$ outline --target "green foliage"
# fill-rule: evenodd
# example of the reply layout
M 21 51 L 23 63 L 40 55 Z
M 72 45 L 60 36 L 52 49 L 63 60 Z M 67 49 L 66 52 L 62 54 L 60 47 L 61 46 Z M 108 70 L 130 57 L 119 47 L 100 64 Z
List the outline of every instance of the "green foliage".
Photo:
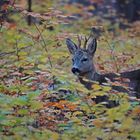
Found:
M 32 26 L 28 26 L 25 20 L 27 14 L 24 10 L 11 15 L 9 18 L 13 19 L 15 23 L 12 23 L 3 21 L 0 31 L 0 52 L 1 63 L 0 70 L 0 125 L 0 139 L 9 140 L 23 139 L 44 140 L 84 140 L 105 139 L 103 140 L 134 139 L 139 139 L 140 135 L 140 105 L 139 100 L 130 101 L 128 95 L 125 93 L 114 92 L 109 85 L 105 86 L 102 86 L 94 82 L 92 86 L 93 90 L 87 90 L 70 71 L 71 67 L 71 61 L 65 43 L 65 38 L 70 37 L 76 39 L 77 34 L 81 34 L 84 35 L 89 33 L 89 29 L 94 26 L 98 28 L 102 27 L 104 31 L 100 33 L 101 35 L 98 42 L 98 47 L 95 59 L 98 68 L 102 70 L 103 73 L 108 72 L 116 72 L 139 66 L 139 39 L 137 35 L 137 27 L 139 23 L 135 23 L 137 26 L 131 26 L 134 27 L 123 31 L 119 27 L 119 22 L 113 25 L 108 21 L 99 17 L 95 17 L 89 16 L 88 10 L 94 9 L 96 7 L 82 7 L 82 5 L 71 5 L 66 2 L 49 0 L 39 1 L 35 0 L 33 4 L 33 11 L 32 16 L 43 23 L 41 24 L 32 24 Z M 119 102 L 119 106 L 110 109 L 106 107 L 106 102 L 97 104 L 93 101 L 94 97 L 108 95 L 109 99 L 114 101 Z M 75 15 L 80 13 L 81 17 L 76 18 L 72 15 Z M 114 32 L 109 31 L 110 27 Z

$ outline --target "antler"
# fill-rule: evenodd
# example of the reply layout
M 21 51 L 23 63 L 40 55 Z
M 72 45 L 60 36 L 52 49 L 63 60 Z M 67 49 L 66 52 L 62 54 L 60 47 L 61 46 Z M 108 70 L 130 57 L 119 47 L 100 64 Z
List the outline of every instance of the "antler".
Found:
M 86 49 L 87 44 L 90 39 L 93 38 L 94 38 L 93 35 L 92 30 L 90 34 L 87 38 L 85 35 L 84 40 L 83 48 Z M 81 42 L 83 38 L 81 37 L 83 36 L 77 35 L 78 41 L 78 47 L 80 48 L 82 43 Z
M 82 36 L 78 35 L 77 34 L 78 42 L 78 46 L 80 49 L 81 45 Z
M 86 49 L 86 47 L 87 43 L 90 38 L 90 36 L 87 38 L 85 35 L 84 47 L 83 45 L 84 49 Z

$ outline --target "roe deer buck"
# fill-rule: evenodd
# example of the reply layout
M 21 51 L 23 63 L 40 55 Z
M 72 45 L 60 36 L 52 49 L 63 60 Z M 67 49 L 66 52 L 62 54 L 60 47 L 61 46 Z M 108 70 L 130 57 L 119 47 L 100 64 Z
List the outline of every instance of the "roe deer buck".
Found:
M 115 78 L 119 77 L 117 74 L 113 73 L 103 74 L 99 74 L 96 70 L 93 62 L 93 58 L 97 47 L 97 42 L 95 38 L 94 38 L 90 35 L 87 39 L 85 36 L 85 40 L 84 45 L 81 49 L 81 40 L 79 36 L 78 39 L 79 43 L 77 46 L 71 39 L 67 38 L 66 41 L 66 43 L 69 51 L 72 55 L 72 59 L 73 63 L 72 69 L 71 69 L 74 74 L 77 75 L 81 83 L 85 85 L 86 88 L 91 89 L 91 84 L 90 80 L 95 81 L 98 81 L 100 85 L 101 84 L 105 83 L 109 80 L 106 79 L 110 79 L 111 81 L 115 81 Z M 133 94 L 137 94 L 135 96 L 138 98 L 140 98 L 140 69 L 129 72 L 126 72 L 120 73 L 120 77 L 124 78 L 128 78 L 130 80 L 129 85 L 129 86 L 132 90 L 133 87 Z M 113 89 L 124 92 L 128 92 L 129 91 L 120 86 L 112 86 Z M 87 79 L 89 79 L 89 82 L 83 80 L 83 77 Z

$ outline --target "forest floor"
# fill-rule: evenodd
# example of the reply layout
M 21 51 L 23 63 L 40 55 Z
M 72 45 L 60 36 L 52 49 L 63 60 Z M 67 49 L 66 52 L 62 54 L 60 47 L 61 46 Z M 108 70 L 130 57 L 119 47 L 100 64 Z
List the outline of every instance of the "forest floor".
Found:
M 129 97 L 127 93 L 115 91 L 109 85 L 105 86 L 100 85 L 96 82 L 93 83 L 93 90 L 87 90 L 71 72 L 71 59 L 64 40 L 68 37 L 77 40 L 77 35 L 87 36 L 93 26 L 96 30 L 95 35 L 98 36 L 98 45 L 95 57 L 96 68 L 102 73 L 107 73 L 112 72 L 116 73 L 133 70 L 140 68 L 140 27 L 140 21 L 129 23 L 124 19 L 117 20 L 113 25 L 109 20 L 101 18 L 90 13 L 89 10 L 94 10 L 94 6 L 84 6 L 76 4 L 69 4 L 60 2 L 60 4 L 50 1 L 39 2 L 36 0 L 33 6 L 33 12 L 29 13 L 25 10 L 23 10 L 19 4 L 12 5 L 6 5 L 2 8 L 7 11 L 17 11 L 19 12 L 9 14 L 10 21 L 2 20 L 0 30 L 0 140 L 20 140 L 18 139 L 49 140 L 97 140 L 140 140 L 140 101 Z M 102 96 L 107 95 L 110 99 L 120 104 L 113 108 L 108 108 L 105 102 L 97 104 L 93 100 L 98 96 Z M 26 21 L 28 15 L 33 17 L 34 23 L 29 27 Z M 125 29 L 121 29 L 120 25 L 122 22 L 129 26 Z M 127 85 L 123 85 L 115 81 L 114 85 L 118 85 L 127 88 Z

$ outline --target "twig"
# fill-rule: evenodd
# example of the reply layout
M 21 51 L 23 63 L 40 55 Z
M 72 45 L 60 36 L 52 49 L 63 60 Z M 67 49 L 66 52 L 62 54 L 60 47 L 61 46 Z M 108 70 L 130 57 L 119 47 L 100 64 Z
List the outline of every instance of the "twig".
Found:
M 19 58 L 20 56 L 19 55 L 18 42 L 16 38 L 16 45 L 15 43 L 16 51 L 17 61 L 21 60 Z
M 14 5 L 16 1 L 17 0 L 14 0 L 12 4 L 11 2 L 11 6 L 15 6 Z
M 16 53 L 16 51 L 13 51 L 9 52 L 4 52 L 0 53 L 0 57 L 3 57 L 7 55 Z M 20 51 L 30 47 L 32 46 L 27 46 L 19 49 L 18 50 Z
M 48 50 L 46 46 L 47 46 L 47 45 L 42 35 L 42 34 L 39 29 L 37 25 L 34 23 L 35 26 L 40 35 L 41 38 L 44 44 L 45 45 L 41 44 L 42 48 L 44 48 L 48 55 Z M 48 56 L 48 59 L 51 67 L 53 67 L 52 64 L 50 56 Z
M 105 38 L 105 42 L 106 41 L 108 45 L 111 50 L 111 57 L 115 64 L 116 70 L 118 74 L 120 68 L 117 64 L 116 58 L 114 54 L 113 55 L 113 50 L 112 46 L 111 46 L 106 38 L 108 37 L 104 34 L 103 34 Z
M 2 30 L 2 27 L 3 25 L 1 21 L 0 26 L 0 30 Z

